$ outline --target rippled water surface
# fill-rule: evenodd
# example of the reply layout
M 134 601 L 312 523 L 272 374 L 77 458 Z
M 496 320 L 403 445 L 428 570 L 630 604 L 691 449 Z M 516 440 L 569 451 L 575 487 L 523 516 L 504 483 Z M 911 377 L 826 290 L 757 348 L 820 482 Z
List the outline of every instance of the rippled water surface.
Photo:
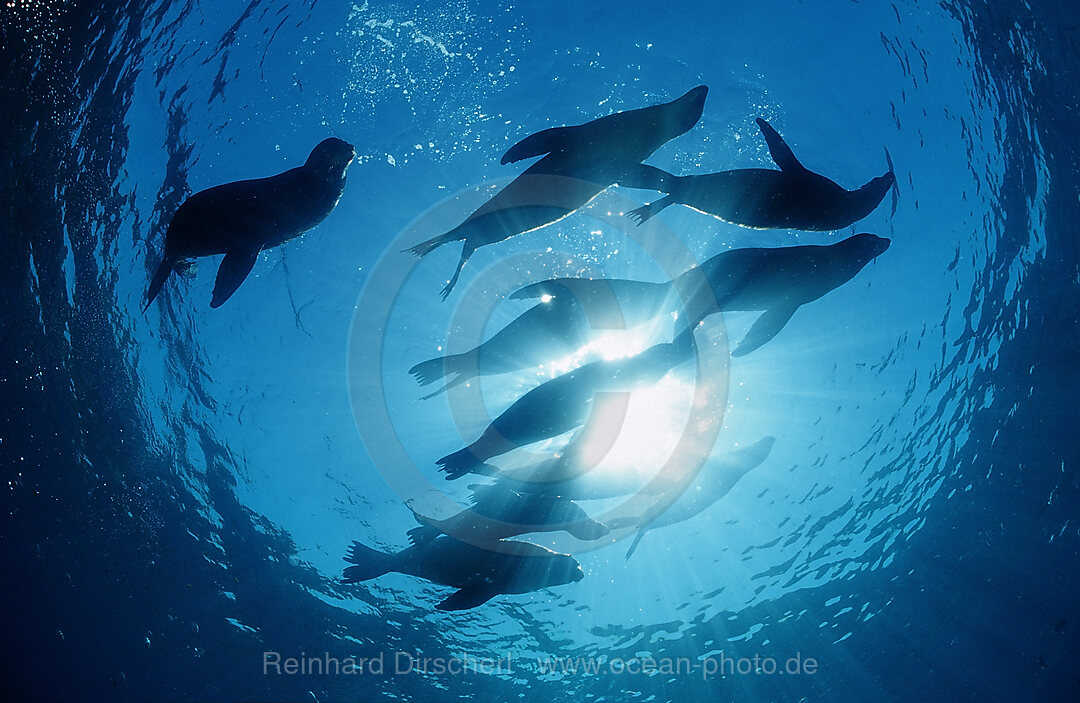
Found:
M 1080 12 L 1071 2 L 593 2 L 175 2 L 14 0 L 1 6 L 3 239 L 0 391 L 6 651 L 1 685 L 13 700 L 912 700 L 1069 700 L 1080 697 L 1078 416 L 1080 268 L 1077 248 Z M 351 586 L 340 581 L 343 552 L 353 539 L 387 551 L 403 548 L 414 521 L 403 500 L 418 485 L 463 501 L 466 488 L 443 481 L 433 462 L 482 431 L 488 419 L 452 394 L 427 400 L 407 371 L 415 363 L 499 329 L 531 305 L 505 297 L 523 284 L 564 275 L 658 280 L 728 248 L 830 243 L 855 232 L 875 232 L 893 243 L 847 285 L 800 309 L 776 339 L 747 357 L 726 357 L 755 314 L 710 319 L 698 334 L 703 348 L 722 358 L 722 418 L 712 458 L 775 436 L 770 455 L 700 516 L 647 533 L 630 559 L 626 531 L 599 546 L 544 536 L 540 542 L 575 551 L 585 579 L 452 614 L 432 609 L 449 590 L 398 574 Z M 743 229 L 680 206 L 639 227 L 623 214 L 656 194 L 613 187 L 561 222 L 477 251 L 447 303 L 438 296 L 460 254 L 449 246 L 417 262 L 399 251 L 452 227 L 525 167 L 498 163 L 509 146 L 536 131 L 674 99 L 698 84 L 710 87 L 702 120 L 648 160 L 676 174 L 773 167 L 754 118 L 776 126 L 805 165 L 852 189 L 895 165 L 898 189 L 864 220 L 835 234 Z M 262 253 L 250 277 L 223 308 L 209 309 L 217 261 L 203 258 L 144 313 L 141 302 L 173 212 L 192 191 L 292 168 L 328 135 L 356 145 L 344 196 L 327 221 L 302 238 Z M 610 464 L 625 472 L 664 454 L 684 422 L 690 386 L 670 375 L 628 415 L 633 441 Z M 468 392 L 497 413 L 527 390 L 583 361 L 577 357 L 485 380 Z M 267 651 L 286 657 L 384 658 L 384 670 L 345 675 L 267 672 Z M 598 358 L 623 357 L 671 336 L 660 324 L 594 347 Z M 500 661 L 457 674 L 401 664 L 423 657 Z M 376 415 L 401 447 L 400 463 L 383 461 L 372 440 Z M 762 670 L 764 660 L 816 662 L 786 676 Z

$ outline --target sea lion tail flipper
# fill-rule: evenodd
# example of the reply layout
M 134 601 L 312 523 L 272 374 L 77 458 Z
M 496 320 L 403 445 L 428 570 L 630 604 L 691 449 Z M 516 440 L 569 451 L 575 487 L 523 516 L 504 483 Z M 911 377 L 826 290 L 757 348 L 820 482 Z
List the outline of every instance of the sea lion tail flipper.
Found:
M 408 530 L 406 534 L 412 546 L 418 546 L 426 544 L 444 533 L 439 528 L 431 524 L 432 519 L 424 515 L 410 505 L 407 504 L 419 526 Z
M 463 375 L 458 375 L 450 381 L 437 390 L 421 397 L 420 400 L 428 400 L 442 394 L 459 385 L 466 382 L 469 378 L 469 376 Z
M 661 199 L 630 211 L 626 213 L 628 217 L 636 220 L 640 225 L 670 205 L 674 204 L 675 200 L 672 195 L 668 195 Z
M 355 583 L 375 578 L 394 570 L 395 556 L 378 551 L 354 541 L 349 548 L 345 560 L 355 566 L 345 568 L 343 579 L 346 583 Z
M 571 127 L 556 127 L 537 132 L 523 139 L 510 148 L 502 157 L 500 163 L 504 165 L 559 150 L 563 147 L 575 128 Z
M 445 377 L 454 371 L 448 362 L 456 355 L 446 355 L 418 363 L 409 369 L 408 373 L 414 376 L 421 386 L 426 386 Z
M 173 269 L 175 264 L 173 259 L 167 257 L 163 259 L 152 278 L 149 286 L 145 295 L 145 300 L 143 309 L 144 313 L 160 292 Z
M 477 375 L 476 356 L 472 353 L 461 353 L 437 357 L 417 364 L 410 369 L 409 373 L 414 376 L 421 386 L 426 386 L 454 374 L 456 375 L 440 389 L 422 398 L 428 399 L 444 392 L 468 380 Z
M 428 525 L 423 525 L 408 530 L 406 534 L 412 546 L 419 546 L 431 542 L 443 533 L 438 528 Z
M 496 503 L 504 503 L 512 498 L 517 492 L 503 484 L 497 482 L 484 484 L 477 483 L 466 486 L 471 491 L 470 502 L 473 508 L 481 508 Z M 481 466 L 488 468 L 494 468 L 487 464 Z M 486 475 L 494 475 L 494 473 L 490 474 L 480 471 Z
M 469 447 L 465 448 L 441 458 L 436 462 L 440 469 L 447 474 L 447 480 L 453 480 L 461 477 L 468 473 L 475 472 L 480 472 L 483 464 L 473 453 Z
M 745 337 L 731 354 L 736 357 L 747 355 L 772 339 L 790 319 L 798 306 L 770 308 L 757 319 Z
M 888 168 L 888 174 L 893 175 L 893 180 L 891 188 L 892 201 L 891 216 L 894 216 L 897 208 L 899 192 L 897 180 L 895 174 L 894 165 L 887 147 L 884 147 Z
M 648 530 L 643 528 L 639 530 L 635 538 L 626 552 L 625 559 L 628 561 L 636 550 L 642 539 Z
M 445 244 L 460 240 L 464 237 L 459 233 L 459 228 L 454 229 L 402 251 L 404 253 L 410 253 L 421 258 L 425 256 L 435 249 Z
M 479 606 L 499 593 L 493 585 L 482 581 L 463 587 L 436 605 L 436 609 L 446 611 L 466 610 Z
M 258 259 L 259 249 L 235 249 L 227 252 L 220 265 L 214 287 L 210 307 L 217 308 L 230 298 L 250 273 Z
M 457 283 L 461 272 L 475 248 L 470 246 L 467 240 L 464 245 L 461 257 L 453 275 L 441 292 L 441 298 L 445 301 L 453 290 Z
M 806 171 L 805 167 L 799 162 L 790 148 L 776 130 L 763 119 L 759 118 L 756 121 L 765 139 L 774 162 L 784 171 Z

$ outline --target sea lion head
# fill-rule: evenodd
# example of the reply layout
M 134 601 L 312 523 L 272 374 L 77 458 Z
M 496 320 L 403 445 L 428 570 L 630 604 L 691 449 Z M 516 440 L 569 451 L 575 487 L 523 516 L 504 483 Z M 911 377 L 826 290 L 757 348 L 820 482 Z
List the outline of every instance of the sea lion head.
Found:
M 673 125 L 679 134 L 685 133 L 697 123 L 703 112 L 705 100 L 708 93 L 708 86 L 701 85 L 692 89 L 670 104 L 678 109 Z
M 867 214 L 880 203 L 889 189 L 893 187 L 896 182 L 893 172 L 889 171 L 881 176 L 874 178 L 863 186 L 857 191 L 862 197 L 869 207 Z
M 556 586 L 579 581 L 584 578 L 584 572 L 579 562 L 572 556 L 568 554 L 556 554 L 551 557 L 544 575 L 544 585 L 538 587 Z
M 348 167 L 357 155 L 354 148 L 351 144 L 332 136 L 322 141 L 314 148 L 305 164 L 305 168 L 317 174 L 330 180 L 335 180 L 343 178 Z
M 567 529 L 570 534 L 579 539 L 589 541 L 601 538 L 606 536 L 610 533 L 610 529 L 604 525 L 586 518 L 570 524 Z
M 888 239 L 869 233 L 860 233 L 848 238 L 843 242 L 850 251 L 853 252 L 855 258 L 862 263 L 866 263 L 872 260 L 887 250 L 892 242 Z

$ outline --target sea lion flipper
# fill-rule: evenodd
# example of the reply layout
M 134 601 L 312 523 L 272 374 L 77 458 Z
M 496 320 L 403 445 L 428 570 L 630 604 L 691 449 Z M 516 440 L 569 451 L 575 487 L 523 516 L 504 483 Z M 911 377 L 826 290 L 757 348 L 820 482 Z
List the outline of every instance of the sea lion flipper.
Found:
M 145 295 L 143 311 L 145 312 L 160 292 L 169 276 L 174 269 L 175 263 L 173 259 L 165 257 L 160 264 L 153 277 Z
M 499 593 L 492 584 L 483 581 L 463 587 L 436 605 L 436 609 L 444 611 L 453 611 L 470 609 L 479 606 Z
M 355 565 L 345 568 L 343 580 L 347 583 L 356 583 L 372 579 L 387 573 L 395 569 L 395 556 L 377 551 L 358 542 L 353 541 L 344 560 Z
M 249 274 L 258 258 L 259 249 L 234 249 L 227 252 L 220 265 L 214 286 L 211 307 L 216 308 L 223 304 L 237 289 Z
M 418 527 L 408 530 L 406 534 L 412 546 L 420 546 L 428 543 L 440 536 L 442 532 L 439 528 L 431 524 L 431 518 L 427 517 L 408 505 L 409 508 L 412 512 L 414 519 L 419 523 Z
M 408 530 L 406 534 L 412 546 L 418 546 L 426 544 L 439 537 L 442 533 L 438 528 L 428 525 L 424 525 Z
M 806 171 L 805 167 L 798 161 L 793 152 L 776 130 L 763 119 L 759 118 L 756 121 L 765 139 L 774 162 L 784 171 Z
M 790 319 L 798 306 L 788 306 L 768 309 L 759 317 L 751 327 L 746 336 L 733 352 L 731 356 L 743 356 L 755 350 L 769 341 L 779 332 Z
M 675 202 L 674 196 L 667 195 L 661 199 L 630 211 L 626 213 L 628 217 L 636 220 L 640 226 L 646 221 L 667 207 Z
M 500 163 L 504 165 L 559 150 L 564 146 L 576 127 L 557 127 L 547 129 L 533 134 L 523 139 L 509 149 L 502 157 Z
M 891 216 L 895 216 L 898 200 L 899 191 L 895 175 L 894 165 L 887 147 L 884 147 L 888 169 L 887 173 L 893 175 L 893 181 L 891 186 L 892 202 Z
M 436 462 L 440 469 L 447 474 L 447 480 L 453 480 L 472 472 L 478 472 L 483 464 L 476 456 L 468 446 L 441 458 Z
M 637 548 L 648 529 L 644 528 L 639 530 L 625 555 L 625 559 L 629 560 Z

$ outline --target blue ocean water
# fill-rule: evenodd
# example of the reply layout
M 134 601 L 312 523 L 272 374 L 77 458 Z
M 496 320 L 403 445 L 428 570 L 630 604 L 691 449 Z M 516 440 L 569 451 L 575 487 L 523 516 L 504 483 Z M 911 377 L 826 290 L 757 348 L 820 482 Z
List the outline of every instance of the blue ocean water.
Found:
M 1080 13 L 1072 2 L 597 2 L 223 2 L 14 0 L 0 7 L 3 94 L 2 421 L 5 699 L 114 701 L 369 700 L 1072 700 L 1080 697 L 1079 524 L 1076 424 L 1080 350 L 1080 259 L 1077 255 Z M 744 358 L 725 355 L 755 320 L 751 312 L 710 319 L 698 337 L 724 359 L 722 419 L 713 458 L 775 436 L 770 455 L 700 516 L 650 531 L 627 560 L 632 530 L 595 545 L 544 535 L 537 542 L 575 551 L 585 579 L 447 614 L 433 609 L 450 589 L 396 573 L 354 586 L 341 583 L 342 556 L 353 539 L 388 552 L 404 548 L 415 521 L 404 503 L 427 490 L 463 502 L 468 481 L 444 482 L 434 461 L 475 438 L 488 419 L 454 393 L 429 399 L 407 371 L 413 364 L 501 328 L 530 306 L 505 296 L 525 283 L 566 275 L 658 280 L 728 248 L 830 243 L 857 231 L 888 237 L 892 246 L 849 283 L 800 309 L 775 340 Z M 895 165 L 898 193 L 853 227 L 833 233 L 741 229 L 685 207 L 670 207 L 641 228 L 623 215 L 656 193 L 612 187 L 564 221 L 477 251 L 446 303 L 437 296 L 459 257 L 449 246 L 418 262 L 399 251 L 453 226 L 524 169 L 498 160 L 518 140 L 544 129 L 667 101 L 700 84 L 710 87 L 701 121 L 647 161 L 678 174 L 773 166 L 754 119 L 775 125 L 805 165 L 853 189 Z M 250 277 L 222 309 L 208 308 L 217 262 L 203 258 L 143 314 L 141 302 L 173 212 L 192 191 L 294 167 L 328 135 L 348 140 L 359 153 L 336 211 L 304 237 L 263 253 Z M 617 468 L 637 466 L 681 431 L 688 391 L 669 376 L 639 410 Z M 494 413 L 576 361 L 554 360 L 543 368 L 486 378 L 468 390 Z M 672 332 L 661 326 L 613 340 L 600 354 L 633 354 Z M 360 674 L 312 673 L 311 662 L 330 658 L 381 661 Z M 268 653 L 308 663 L 304 674 L 268 668 Z M 438 661 L 468 663 L 461 672 L 439 670 Z

